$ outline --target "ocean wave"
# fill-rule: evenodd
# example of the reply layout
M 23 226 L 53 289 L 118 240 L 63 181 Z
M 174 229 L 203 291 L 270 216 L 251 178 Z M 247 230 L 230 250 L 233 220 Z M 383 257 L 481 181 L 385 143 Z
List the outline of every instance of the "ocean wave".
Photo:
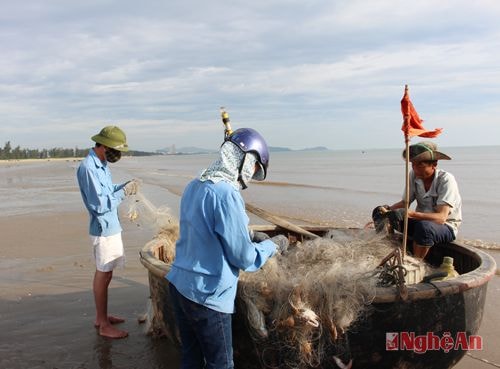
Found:
M 479 239 L 464 239 L 460 241 L 465 245 L 470 246 L 482 249 L 491 250 L 500 250 L 500 244 L 495 242 L 486 241 Z
M 268 181 L 263 182 L 251 182 L 253 184 L 261 186 L 284 187 L 289 188 L 293 187 L 298 188 L 305 188 L 314 189 L 335 191 L 355 193 L 366 194 L 375 194 L 394 195 L 390 192 L 382 191 L 367 190 L 357 189 L 350 187 L 345 187 L 329 186 L 309 184 L 295 183 L 290 182 Z

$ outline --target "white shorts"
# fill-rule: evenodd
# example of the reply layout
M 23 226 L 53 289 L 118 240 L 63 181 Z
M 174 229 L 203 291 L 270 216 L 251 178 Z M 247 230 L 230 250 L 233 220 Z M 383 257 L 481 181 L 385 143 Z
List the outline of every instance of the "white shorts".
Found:
M 90 236 L 93 247 L 93 255 L 96 265 L 96 270 L 103 272 L 108 272 L 113 270 L 117 267 L 123 267 L 125 264 L 125 259 L 124 250 L 121 233 L 119 233 L 114 235 L 105 237 L 101 236 Z

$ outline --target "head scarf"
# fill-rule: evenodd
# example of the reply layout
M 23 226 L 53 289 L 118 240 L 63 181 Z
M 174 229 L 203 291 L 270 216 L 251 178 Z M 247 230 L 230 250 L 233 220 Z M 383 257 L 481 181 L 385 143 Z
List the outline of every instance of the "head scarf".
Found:
M 199 179 L 203 182 L 209 180 L 215 183 L 222 181 L 226 181 L 232 185 L 237 189 L 245 189 L 248 183 L 254 174 L 255 170 L 255 165 L 257 161 L 255 154 L 251 153 L 245 153 L 233 143 L 227 140 L 221 147 L 219 154 L 219 158 L 215 161 L 206 169 L 201 174 Z

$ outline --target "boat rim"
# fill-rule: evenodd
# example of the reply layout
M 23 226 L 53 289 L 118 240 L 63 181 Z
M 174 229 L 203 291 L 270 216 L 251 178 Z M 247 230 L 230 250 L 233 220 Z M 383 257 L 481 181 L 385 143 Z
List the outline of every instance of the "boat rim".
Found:
M 478 267 L 471 271 L 460 275 L 450 280 L 438 281 L 430 283 L 422 283 L 406 285 L 408 289 L 408 296 L 406 301 L 412 301 L 426 299 L 444 295 L 450 295 L 460 293 L 470 289 L 478 287 L 488 282 L 496 274 L 496 263 L 492 256 L 485 252 L 474 247 L 465 245 L 458 241 L 454 241 L 449 243 L 456 247 L 463 253 L 475 259 L 478 263 Z M 159 239 L 153 239 L 146 243 L 140 252 L 140 261 L 146 269 L 158 278 L 164 278 L 170 269 L 170 265 L 160 260 L 155 256 L 154 251 L 158 246 Z M 373 298 L 372 303 L 389 303 L 401 300 L 400 294 L 397 286 L 389 286 L 387 287 L 377 287 L 374 299 Z M 340 229 L 344 230 L 349 229 L 357 230 L 361 228 L 336 227 L 320 226 L 301 226 L 305 229 L 312 231 L 322 231 L 332 229 Z M 250 228 L 260 231 L 273 231 L 281 228 L 273 225 L 255 225 Z

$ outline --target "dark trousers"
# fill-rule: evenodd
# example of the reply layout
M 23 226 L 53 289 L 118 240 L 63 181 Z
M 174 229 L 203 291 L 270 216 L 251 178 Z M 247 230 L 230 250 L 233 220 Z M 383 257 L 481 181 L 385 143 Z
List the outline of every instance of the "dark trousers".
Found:
M 412 238 L 418 245 L 422 246 L 431 247 L 436 244 L 445 243 L 453 241 L 455 238 L 452 228 L 445 224 L 439 224 L 432 221 L 421 220 L 417 220 L 409 218 L 408 221 L 408 236 Z M 401 224 L 401 231 L 403 228 L 403 224 Z
M 176 288 L 170 283 L 170 294 L 173 303 L 176 320 L 181 337 L 182 349 L 181 369 L 234 369 L 233 358 L 231 314 L 218 312 L 196 303 L 186 298 L 178 292 Z

